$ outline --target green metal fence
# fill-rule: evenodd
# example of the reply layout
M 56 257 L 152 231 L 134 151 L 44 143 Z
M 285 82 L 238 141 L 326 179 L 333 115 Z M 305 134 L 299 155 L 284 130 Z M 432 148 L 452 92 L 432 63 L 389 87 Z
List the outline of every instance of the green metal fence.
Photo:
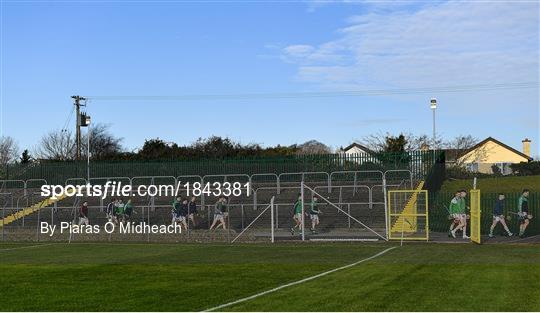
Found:
M 184 161 L 169 160 L 155 161 L 126 161 L 108 162 L 98 161 L 90 163 L 90 177 L 97 177 L 167 176 L 194 175 L 248 174 L 269 173 L 279 174 L 286 172 L 324 172 L 362 170 L 374 170 L 405 169 L 410 170 L 415 178 L 422 179 L 428 174 L 435 163 L 440 162 L 440 152 L 426 151 L 413 151 L 415 152 L 395 153 L 335 154 L 304 155 L 281 157 L 252 157 L 220 159 L 213 158 Z M 32 163 L 25 166 L 18 164 L 6 166 L 0 170 L 0 180 L 28 179 L 45 179 L 50 184 L 63 184 L 67 178 L 87 176 L 87 162 L 49 162 Z
M 448 232 L 450 223 L 451 222 L 448 218 L 449 214 L 447 210 L 451 200 L 455 195 L 452 193 L 440 192 L 430 194 L 430 208 L 429 215 L 431 231 L 444 232 Z M 493 208 L 498 197 L 498 193 L 481 193 L 481 232 L 484 236 L 489 233 L 489 229 L 492 222 L 492 216 Z M 511 218 L 507 223 L 511 231 L 517 233 L 519 226 L 517 217 L 509 212 L 518 212 L 518 200 L 522 193 L 505 193 L 505 208 L 504 215 Z M 531 192 L 529 198 L 529 209 L 534 218 L 532 219 L 527 231 L 528 235 L 536 235 L 540 234 L 540 224 L 538 220 L 540 212 L 540 192 Z M 498 226 L 496 231 L 502 232 L 502 227 Z M 469 198 L 466 202 L 469 203 Z

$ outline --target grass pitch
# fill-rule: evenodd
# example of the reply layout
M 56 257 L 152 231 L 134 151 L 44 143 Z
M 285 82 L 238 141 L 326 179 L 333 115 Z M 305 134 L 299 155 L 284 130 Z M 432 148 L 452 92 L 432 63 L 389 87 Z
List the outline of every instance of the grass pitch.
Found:
M 501 192 L 508 193 L 521 193 L 523 189 L 530 189 L 535 192 L 534 187 L 540 185 L 540 175 L 533 176 L 499 176 L 477 179 L 477 188 L 481 189 L 482 193 L 497 193 Z M 463 189 L 468 190 L 473 187 L 473 179 L 460 179 L 458 180 L 446 180 L 441 188 L 442 191 L 446 192 L 453 193 L 457 190 Z
M 252 295 L 370 257 L 388 248 L 393 244 L 287 244 L 268 245 L 256 244 L 236 245 L 148 244 L 55 244 L 43 246 L 0 244 L 0 285 L 2 289 L 1 311 L 200 311 Z M 407 244 L 370 261 L 294 286 L 222 309 L 228 311 L 477 311 L 540 311 L 540 245 Z

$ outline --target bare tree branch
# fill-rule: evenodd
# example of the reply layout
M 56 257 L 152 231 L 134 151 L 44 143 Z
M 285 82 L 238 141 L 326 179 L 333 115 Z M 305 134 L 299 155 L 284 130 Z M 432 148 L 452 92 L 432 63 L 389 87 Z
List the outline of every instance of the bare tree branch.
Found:
M 298 149 L 297 154 L 301 155 L 314 154 L 324 154 L 331 153 L 331 148 L 326 145 L 318 141 L 314 140 L 310 140 L 298 146 Z
M 0 137 L 0 165 L 4 165 L 15 162 L 19 153 L 19 148 L 17 144 L 13 138 L 8 136 L 4 136 Z
M 50 132 L 42 137 L 38 146 L 35 150 L 34 154 L 40 159 L 59 160 L 73 160 L 76 155 L 76 144 L 74 136 L 70 131 L 55 130 Z

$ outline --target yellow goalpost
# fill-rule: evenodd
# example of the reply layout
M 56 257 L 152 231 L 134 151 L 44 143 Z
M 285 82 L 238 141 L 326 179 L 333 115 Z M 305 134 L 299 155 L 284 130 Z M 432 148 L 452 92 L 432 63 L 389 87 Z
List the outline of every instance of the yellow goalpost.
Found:
M 481 201 L 481 193 L 479 189 L 471 189 L 470 192 L 470 235 L 471 241 L 480 244 L 481 242 L 481 209 L 480 205 Z

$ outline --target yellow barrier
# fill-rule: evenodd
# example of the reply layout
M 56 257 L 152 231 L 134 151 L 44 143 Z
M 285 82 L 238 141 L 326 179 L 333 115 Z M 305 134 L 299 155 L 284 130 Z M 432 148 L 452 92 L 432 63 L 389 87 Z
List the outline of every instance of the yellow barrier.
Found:
M 7 216 L 0 220 L 0 228 L 15 221 L 19 219 L 32 214 L 40 210 L 66 198 L 67 196 L 63 194 L 54 199 L 52 198 L 48 198 L 37 203 L 29 207 L 24 208 L 12 214 Z
M 393 223 L 390 231 L 393 232 L 397 230 L 402 231 L 407 233 L 412 232 L 417 232 L 417 218 L 413 215 L 418 213 L 417 203 L 417 199 L 418 191 L 422 190 L 425 181 L 421 181 L 418 185 L 415 191 L 408 198 L 408 200 L 402 211 L 401 216 L 397 218 L 397 220 Z M 405 218 L 405 214 L 409 214 L 410 218 L 408 219 Z
M 481 201 L 481 195 L 480 190 L 474 189 L 470 191 L 470 235 L 471 241 L 480 244 L 481 242 L 481 209 L 480 205 Z
M 428 195 L 426 190 L 420 190 L 424 184 L 420 184 L 418 190 L 392 190 L 388 192 L 388 208 L 387 215 L 389 219 L 389 227 L 388 238 L 391 240 L 429 240 L 429 228 L 428 205 Z

